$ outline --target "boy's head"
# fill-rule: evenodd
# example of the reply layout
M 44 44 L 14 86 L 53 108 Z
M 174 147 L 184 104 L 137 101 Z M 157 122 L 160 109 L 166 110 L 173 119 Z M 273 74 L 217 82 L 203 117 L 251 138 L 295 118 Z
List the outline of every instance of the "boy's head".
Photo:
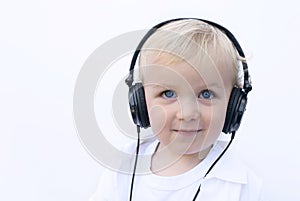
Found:
M 144 86 L 147 108 L 151 126 L 154 132 L 163 146 L 178 153 L 196 153 L 210 146 L 215 142 L 222 130 L 225 121 L 226 111 L 230 95 L 234 86 L 241 86 L 242 80 L 239 71 L 239 62 L 240 58 L 232 43 L 222 31 L 202 21 L 193 19 L 186 19 L 168 23 L 157 30 L 148 38 L 142 48 L 140 56 L 140 78 Z

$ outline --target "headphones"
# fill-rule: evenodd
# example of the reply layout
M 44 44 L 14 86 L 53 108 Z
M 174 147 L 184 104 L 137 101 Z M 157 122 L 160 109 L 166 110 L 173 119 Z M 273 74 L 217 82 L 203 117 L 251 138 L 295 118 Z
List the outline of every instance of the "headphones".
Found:
M 191 19 L 196 20 L 202 21 L 212 26 L 217 28 L 223 32 L 227 36 L 234 46 L 240 56 L 244 58 L 245 56 L 243 51 L 237 40 L 229 30 L 222 26 L 216 23 L 209 21 L 201 19 L 195 18 L 177 18 L 162 22 L 151 28 L 142 39 L 138 45 L 133 55 L 131 62 L 128 76 L 125 82 L 128 85 L 129 89 L 128 97 L 130 110 L 134 124 L 138 127 L 145 128 L 149 127 L 150 123 L 147 108 L 145 95 L 144 90 L 142 83 L 138 82 L 132 85 L 133 81 L 133 71 L 139 54 L 142 47 L 150 36 L 158 29 L 163 26 L 167 24 L 175 21 Z M 248 66 L 246 62 L 242 61 L 243 70 L 244 74 L 244 81 L 243 88 L 239 88 L 234 86 L 231 92 L 226 112 L 225 122 L 223 127 L 222 132 L 226 133 L 232 133 L 238 130 L 241 122 L 242 117 L 246 108 L 247 100 L 247 95 L 252 89 L 252 88 L 248 71 Z

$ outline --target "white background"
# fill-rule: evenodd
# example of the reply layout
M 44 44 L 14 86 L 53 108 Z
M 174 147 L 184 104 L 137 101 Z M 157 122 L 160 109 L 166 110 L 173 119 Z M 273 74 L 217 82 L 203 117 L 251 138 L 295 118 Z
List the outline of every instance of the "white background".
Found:
M 223 1 L 196 1 L 188 0 L 175 2 L 170 0 L 132 1 L 61 0 L 44 1 L 34 0 L 12 0 L 0 2 L 0 181 L 0 200 L 11 201 L 86 201 L 96 187 L 102 168 L 86 151 L 80 143 L 73 120 L 72 101 L 76 78 L 85 60 L 95 49 L 106 41 L 125 32 L 148 28 L 166 19 L 177 17 L 197 17 L 211 20 L 220 23 L 233 32 L 240 42 L 246 54 L 250 57 L 249 66 L 253 80 L 254 90 L 249 96 L 249 105 L 236 139 L 235 144 L 245 160 L 254 171 L 264 179 L 266 194 L 270 201 L 293 201 L 300 200 L 299 188 L 300 184 L 299 137 L 299 115 L 300 111 L 299 70 L 300 21 L 299 10 L 300 4 L 295 0 L 278 1 L 270 0 L 262 1 L 258 0 L 246 1 L 231 0 Z

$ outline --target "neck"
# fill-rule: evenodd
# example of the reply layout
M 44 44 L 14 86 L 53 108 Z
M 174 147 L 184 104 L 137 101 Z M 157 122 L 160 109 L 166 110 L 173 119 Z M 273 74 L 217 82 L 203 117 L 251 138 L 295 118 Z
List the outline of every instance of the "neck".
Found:
M 161 176 L 174 176 L 182 174 L 190 170 L 196 166 L 203 161 L 208 154 L 210 150 L 212 147 L 212 145 L 209 147 L 199 152 L 190 154 L 179 154 L 172 152 L 162 145 L 158 143 L 158 146 L 155 152 L 152 157 L 151 165 L 151 169 L 153 173 Z

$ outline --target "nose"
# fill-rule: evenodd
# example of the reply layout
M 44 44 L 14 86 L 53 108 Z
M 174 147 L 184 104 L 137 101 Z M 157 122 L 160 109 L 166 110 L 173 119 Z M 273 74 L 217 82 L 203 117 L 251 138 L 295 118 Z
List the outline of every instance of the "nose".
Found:
M 179 120 L 188 121 L 198 120 L 200 117 L 199 104 L 196 99 L 189 99 L 185 100 L 179 100 L 179 107 L 176 115 Z

